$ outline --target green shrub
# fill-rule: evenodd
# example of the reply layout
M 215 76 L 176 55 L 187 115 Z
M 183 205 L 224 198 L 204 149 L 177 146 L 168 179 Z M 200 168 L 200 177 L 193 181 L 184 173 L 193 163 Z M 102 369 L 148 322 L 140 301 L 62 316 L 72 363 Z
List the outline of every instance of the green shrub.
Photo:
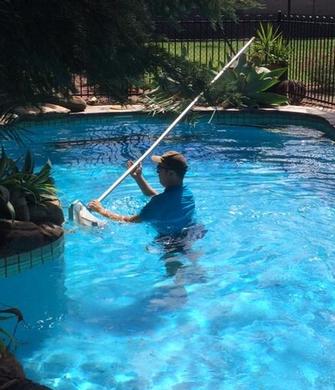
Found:
M 239 108 L 248 107 L 271 106 L 276 105 L 287 104 L 287 97 L 273 92 L 270 90 L 280 82 L 280 78 L 287 68 L 282 68 L 271 71 L 264 69 L 259 69 L 251 63 L 247 61 L 245 53 L 240 57 L 236 66 L 227 70 L 219 80 L 206 92 L 205 96 L 206 100 L 209 104 L 220 105 L 224 107 L 235 107 Z
M 22 168 L 19 168 L 17 162 L 7 156 L 3 147 L 2 149 L 0 163 L 0 205 L 2 210 L 6 209 L 12 219 L 15 219 L 15 203 L 12 202 L 13 194 L 19 194 L 22 199 L 24 199 L 27 204 L 42 204 L 48 201 L 57 199 L 56 196 L 56 191 L 53 180 L 51 176 L 51 163 L 48 161 L 38 173 L 34 172 L 34 162 L 32 154 L 28 151 L 26 154 Z
M 287 104 L 287 97 L 270 91 L 272 88 L 279 83 L 281 76 L 288 68 L 282 68 L 271 71 L 267 69 L 259 69 L 252 63 L 247 61 L 246 55 L 242 54 L 239 59 L 236 66 L 227 70 L 213 85 L 209 86 L 209 81 L 213 78 L 216 73 L 214 70 L 205 70 L 201 66 L 197 69 L 195 64 L 188 64 L 184 61 L 183 65 L 174 75 L 162 73 L 157 80 L 157 87 L 143 100 L 147 107 L 153 113 L 170 111 L 179 112 L 189 104 L 201 91 L 205 91 L 202 100 L 199 104 L 207 104 L 216 106 L 220 105 L 224 107 L 247 107 L 270 106 L 274 105 Z
M 256 33 L 256 39 L 252 47 L 251 59 L 256 65 L 261 66 L 270 66 L 274 64 L 281 64 L 283 65 L 288 63 L 290 50 L 282 34 L 277 27 L 276 30 L 270 22 L 265 25 L 261 23 L 259 28 Z

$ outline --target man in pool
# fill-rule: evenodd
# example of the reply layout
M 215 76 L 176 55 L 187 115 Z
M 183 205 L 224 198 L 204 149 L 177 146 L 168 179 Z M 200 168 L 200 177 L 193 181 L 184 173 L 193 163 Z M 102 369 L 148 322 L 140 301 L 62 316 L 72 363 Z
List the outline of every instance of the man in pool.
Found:
M 193 224 L 195 206 L 193 196 L 189 189 L 183 185 L 184 177 L 188 168 L 187 162 L 184 156 L 180 153 L 173 151 L 169 151 L 160 156 L 152 156 L 152 160 L 157 164 L 157 171 L 161 185 L 166 189 L 162 193 L 158 194 L 145 179 L 142 174 L 142 167 L 138 166 L 131 174 L 143 193 L 152 198 L 137 215 L 129 216 L 120 215 L 104 208 L 99 201 L 94 200 L 89 203 L 89 209 L 97 212 L 102 215 L 115 221 L 133 223 L 142 222 L 151 222 L 161 237 L 181 234 L 180 233 L 186 228 Z M 130 160 L 128 164 L 128 168 L 134 163 Z
M 163 250 L 162 258 L 165 262 L 165 265 L 168 275 L 173 276 L 183 264 L 177 257 L 184 254 L 194 259 L 194 253 L 192 250 L 192 245 L 194 241 L 203 237 L 206 232 L 203 226 L 195 223 L 194 218 L 195 205 L 193 196 L 191 192 L 187 187 L 183 185 L 183 180 L 188 168 L 187 161 L 183 155 L 174 151 L 169 151 L 160 156 L 153 156 L 152 159 L 157 165 L 156 169 L 159 177 L 159 181 L 165 189 L 162 193 L 158 194 L 145 179 L 142 174 L 142 167 L 138 166 L 131 174 L 143 193 L 144 194 L 151 197 L 150 201 L 146 204 L 139 214 L 131 216 L 120 215 L 103 208 L 99 201 L 94 200 L 89 203 L 90 208 L 104 216 L 116 221 L 133 223 L 140 222 L 150 222 L 158 232 L 157 236 L 154 244 L 158 244 Z M 130 160 L 127 167 L 129 167 L 134 163 Z

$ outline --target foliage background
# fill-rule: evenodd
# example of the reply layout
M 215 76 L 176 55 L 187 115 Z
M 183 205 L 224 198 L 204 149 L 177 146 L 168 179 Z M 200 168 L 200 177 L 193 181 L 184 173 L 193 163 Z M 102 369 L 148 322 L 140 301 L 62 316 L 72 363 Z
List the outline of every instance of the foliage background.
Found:
M 126 98 L 127 86 L 137 81 L 144 72 L 150 72 L 160 64 L 162 55 L 167 56 L 165 48 L 157 48 L 149 44 L 155 32 L 155 18 L 169 18 L 172 24 L 178 18 L 199 14 L 212 20 L 220 20 L 223 15 L 234 18 L 238 9 L 255 5 L 256 0 L 196 0 L 192 1 L 180 0 L 63 0 L 1 0 L 0 5 L 0 23 L 2 30 L 0 37 L 0 52 L 7 55 L 0 55 L 0 109 L 4 110 L 13 104 L 31 102 L 59 92 L 65 95 L 74 90 L 72 74 L 84 74 L 89 78 L 91 83 L 96 83 L 111 96 L 121 100 Z

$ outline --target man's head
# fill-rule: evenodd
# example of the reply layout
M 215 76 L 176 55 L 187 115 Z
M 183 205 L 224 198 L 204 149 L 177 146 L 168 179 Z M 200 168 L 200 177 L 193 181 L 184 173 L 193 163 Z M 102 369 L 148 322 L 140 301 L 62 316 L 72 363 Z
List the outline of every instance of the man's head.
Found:
M 157 164 L 157 172 L 158 172 L 161 184 L 166 187 L 175 185 L 182 184 L 184 176 L 188 168 L 187 163 L 185 157 L 181 153 L 174 151 L 169 151 L 160 156 L 152 156 L 152 160 Z

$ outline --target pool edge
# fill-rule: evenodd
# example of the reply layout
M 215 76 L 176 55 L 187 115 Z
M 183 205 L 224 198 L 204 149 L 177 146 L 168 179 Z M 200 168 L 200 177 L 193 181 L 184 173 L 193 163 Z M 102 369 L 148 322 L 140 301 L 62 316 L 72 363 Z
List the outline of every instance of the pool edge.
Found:
M 317 118 L 329 126 L 333 132 L 332 136 L 335 137 L 335 111 L 324 110 L 320 108 L 301 106 L 288 105 L 286 106 L 280 106 L 273 108 L 245 109 L 224 109 L 220 107 L 210 107 L 196 106 L 192 111 L 202 113 L 217 111 L 221 114 L 234 115 L 246 115 L 250 114 L 254 115 L 267 113 L 268 114 L 282 114 L 290 116 L 294 116 L 294 115 L 302 117 Z M 88 106 L 86 110 L 82 112 L 69 114 L 70 117 L 78 117 L 98 115 L 116 115 L 142 113 L 147 113 L 143 106 L 138 105 L 126 106 L 123 108 L 117 108 L 112 105 L 102 105 L 100 106 Z

